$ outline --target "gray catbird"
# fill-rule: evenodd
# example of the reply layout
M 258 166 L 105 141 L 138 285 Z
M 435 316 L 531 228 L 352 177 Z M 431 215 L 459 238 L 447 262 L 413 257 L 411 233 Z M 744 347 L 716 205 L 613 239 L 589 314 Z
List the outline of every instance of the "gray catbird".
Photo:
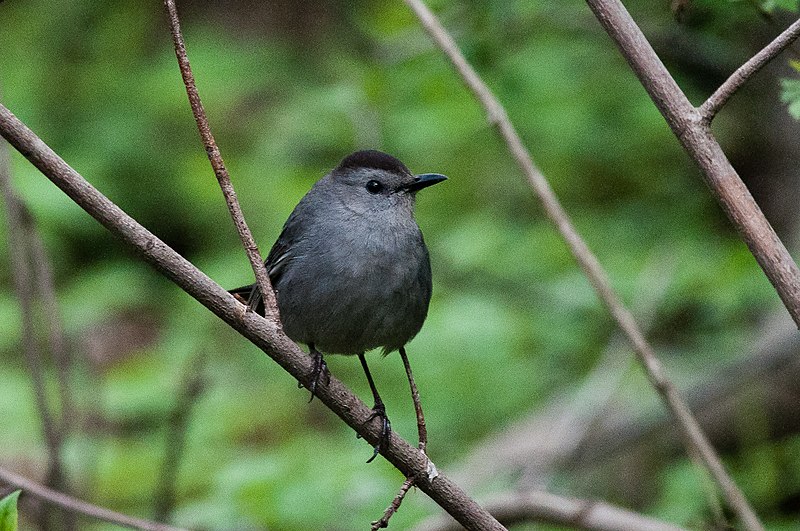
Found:
M 381 418 L 382 434 L 370 461 L 377 455 L 382 442 L 387 440 L 392 428 L 364 357 L 366 351 L 382 346 L 384 355 L 400 349 L 419 332 L 426 317 L 432 290 L 429 254 L 413 214 L 416 191 L 447 179 L 441 174 L 414 175 L 397 159 L 378 150 L 357 151 L 344 158 L 338 166 L 318 181 L 302 199 L 287 220 L 265 263 L 276 297 L 284 331 L 292 340 L 308 345 L 315 364 L 309 382 L 312 400 L 320 378 L 330 377 L 322 354 L 357 354 L 360 360 L 375 400 L 372 418 Z M 231 291 L 247 298 L 249 307 L 263 314 L 261 294 L 255 284 Z

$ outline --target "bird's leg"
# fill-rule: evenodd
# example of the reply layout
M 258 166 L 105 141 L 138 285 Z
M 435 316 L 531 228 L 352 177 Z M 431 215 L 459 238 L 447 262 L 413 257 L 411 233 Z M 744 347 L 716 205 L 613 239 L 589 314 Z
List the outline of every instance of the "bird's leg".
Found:
M 313 401 L 318 383 L 324 378 L 326 385 L 330 383 L 330 372 L 321 352 L 317 351 L 313 343 L 309 343 L 309 354 L 312 358 L 314 362 L 314 366 L 309 379 L 310 381 L 308 387 L 311 393 L 309 402 Z M 298 381 L 298 387 L 303 387 L 303 383 Z
M 426 425 L 418 390 L 414 380 L 409 361 L 404 347 L 400 347 L 399 352 L 405 368 L 412 395 L 412 400 L 414 404 L 417 419 L 418 435 L 418 447 L 424 454 L 427 444 L 427 434 Z
M 368 367 L 363 353 L 359 353 L 358 356 L 363 368 L 373 395 L 374 399 L 373 413 L 368 417 L 367 422 L 375 418 L 380 418 L 382 422 L 381 434 L 376 445 L 374 447 L 373 455 L 368 459 L 367 463 L 372 462 L 379 453 L 382 444 L 388 444 L 389 437 L 391 432 L 391 424 L 386 414 L 384 405 L 380 397 Z

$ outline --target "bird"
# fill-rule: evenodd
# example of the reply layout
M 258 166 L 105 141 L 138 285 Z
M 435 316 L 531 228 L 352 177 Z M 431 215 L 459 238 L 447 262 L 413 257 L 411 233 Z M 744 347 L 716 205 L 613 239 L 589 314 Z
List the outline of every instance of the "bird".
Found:
M 356 355 L 360 360 L 374 399 L 373 412 L 368 421 L 379 418 L 381 422 L 381 435 L 368 462 L 372 461 L 389 438 L 391 425 L 366 361 L 365 353 L 380 347 L 384 356 L 398 350 L 405 359 L 405 346 L 421 329 L 427 315 L 432 292 L 432 274 L 428 249 L 414 215 L 416 194 L 421 190 L 446 180 L 445 176 L 437 173 L 413 174 L 398 158 L 377 150 L 362 150 L 349 154 L 332 170 L 315 183 L 293 210 L 264 262 L 274 290 L 283 330 L 293 341 L 307 345 L 314 362 L 308 385 L 312 401 L 320 381 L 331 379 L 324 358 L 326 354 Z M 264 304 L 259 288 L 254 283 L 230 291 L 247 302 L 249 309 L 264 314 Z

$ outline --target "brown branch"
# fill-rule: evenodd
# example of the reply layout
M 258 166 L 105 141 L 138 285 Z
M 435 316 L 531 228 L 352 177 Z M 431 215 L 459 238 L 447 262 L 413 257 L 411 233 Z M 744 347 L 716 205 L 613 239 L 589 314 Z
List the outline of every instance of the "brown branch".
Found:
M 698 165 L 709 188 L 726 213 L 780 297 L 796 325 L 800 327 L 800 270 L 727 158 L 697 109 L 693 107 L 658 57 L 648 41 L 619 0 L 586 0 L 606 31 L 613 39 L 686 151 Z
M 15 473 L 0 467 L 0 480 L 15 487 L 23 490 L 23 495 L 29 494 L 69 511 L 121 526 L 148 531 L 180 531 L 180 528 L 133 517 L 91 504 L 41 485 Z
M 533 521 L 565 524 L 578 529 L 612 531 L 683 531 L 681 527 L 663 522 L 602 502 L 561 497 L 544 491 L 531 491 L 518 493 L 509 493 L 486 503 L 486 508 L 500 521 L 506 526 Z M 437 517 L 424 522 L 415 529 L 419 531 L 456 531 L 461 529 L 453 520 Z
M 718 111 L 726 104 L 728 100 L 745 82 L 796 40 L 800 35 L 800 19 L 792 24 L 770 43 L 734 72 L 698 109 L 701 119 L 706 125 L 711 123 Z
M 52 263 L 30 213 L 24 203 L 19 203 L 28 213 L 26 217 L 31 221 L 27 231 L 33 267 L 33 274 L 36 279 L 42 311 L 48 327 L 48 336 L 49 346 L 57 372 L 58 390 L 61 406 L 60 430 L 64 439 L 67 435 L 76 419 L 72 390 L 70 384 L 73 362 L 72 357 L 68 348 L 63 327 L 63 322 L 56 293 Z
M 106 228 L 136 250 L 151 265 L 267 354 L 298 381 L 304 381 L 312 369 L 312 359 L 291 341 L 273 321 L 265 319 L 253 312 L 243 312 L 244 306 L 220 286 L 137 222 L 95 188 L 73 169 L 7 109 L 0 104 L 0 133 L 53 183 Z M 428 473 L 430 460 L 416 448 L 392 431 L 388 445 L 381 445 L 380 453 L 407 477 L 415 477 L 419 488 L 468 529 L 504 529 L 501 525 L 453 482 L 441 473 L 432 478 Z M 381 435 L 378 423 L 368 422 L 373 411 L 333 375 L 328 383 L 322 382 L 314 394 L 329 408 L 371 445 L 376 445 Z
M 176 485 L 187 432 L 194 407 L 206 384 L 203 372 L 206 361 L 206 352 L 202 351 L 192 357 L 187 365 L 180 386 L 176 402 L 167 422 L 166 447 L 158 485 L 156 489 L 154 519 L 160 521 L 169 521 L 175 504 L 176 496 Z
M 31 273 L 34 269 L 32 251 L 30 243 L 32 220 L 28 217 L 29 213 L 16 195 L 11 185 L 9 160 L 5 142 L 0 144 L 0 189 L 6 208 L 12 281 L 14 290 L 19 300 L 21 310 L 23 355 L 32 384 L 36 407 L 40 418 L 48 457 L 47 485 L 58 489 L 65 488 L 66 480 L 61 453 L 64 436 L 63 427 L 49 405 L 46 375 L 42 350 L 37 339 L 35 302 L 34 298 L 39 279 L 34 278 Z M 48 514 L 41 514 L 43 526 L 48 518 Z
M 702 457 L 703 462 L 724 493 L 729 504 L 745 523 L 754 525 L 750 529 L 762 529 L 748 503 L 725 469 L 720 459 L 702 431 L 696 419 L 667 376 L 665 370 L 641 331 L 633 316 L 613 289 L 607 274 L 578 233 L 543 174 L 537 168 L 501 104 L 467 61 L 452 38 L 424 3 L 420 0 L 405 0 L 434 41 L 448 57 L 468 87 L 484 107 L 490 121 L 494 123 L 541 201 L 546 213 L 567 243 L 573 255 L 610 313 L 630 342 L 640 362 L 652 384 L 679 425 L 688 447 Z
M 265 316 L 272 321 L 274 325 L 280 327 L 279 313 L 273 289 L 263 260 L 250 230 L 245 220 L 229 175 L 210 128 L 193 76 L 184 41 L 174 0 L 165 0 L 164 4 L 168 17 L 177 59 L 192 111 L 209 160 L 220 186 L 230 213 L 255 275 L 257 285 L 261 293 L 265 307 Z

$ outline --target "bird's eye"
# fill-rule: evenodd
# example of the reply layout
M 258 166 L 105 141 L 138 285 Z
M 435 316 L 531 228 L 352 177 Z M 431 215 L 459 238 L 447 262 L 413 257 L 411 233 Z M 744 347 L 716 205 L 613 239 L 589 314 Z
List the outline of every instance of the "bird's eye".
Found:
M 383 184 L 376 180 L 371 180 L 367 182 L 366 186 L 366 190 L 373 194 L 377 194 L 383 190 Z

